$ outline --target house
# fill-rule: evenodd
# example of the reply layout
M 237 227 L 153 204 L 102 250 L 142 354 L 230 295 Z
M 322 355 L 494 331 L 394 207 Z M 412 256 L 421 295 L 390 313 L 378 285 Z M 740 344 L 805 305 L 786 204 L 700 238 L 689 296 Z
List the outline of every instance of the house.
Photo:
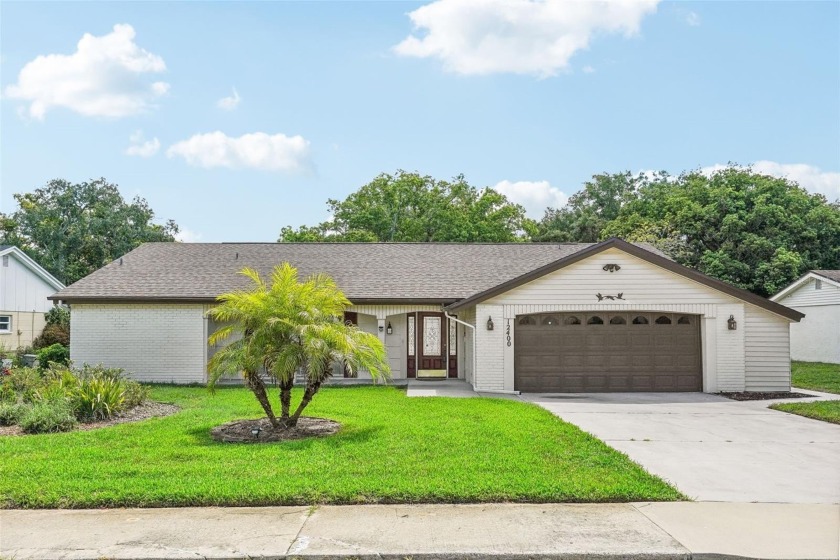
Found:
M 800 323 L 791 323 L 790 336 L 791 359 L 797 360 L 840 364 L 840 270 L 812 270 L 769 299 L 806 314 L 805 318 Z
M 53 305 L 47 298 L 56 291 L 63 289 L 64 285 L 17 247 L 0 245 L 0 347 L 10 350 L 31 345 L 33 339 L 39 335 L 45 326 L 45 314 Z
M 649 391 L 784 391 L 790 389 L 789 324 L 800 320 L 803 314 L 677 264 L 652 248 L 612 239 L 596 244 L 523 243 L 301 243 L 145 244 L 51 297 L 71 304 L 71 358 L 78 363 L 101 363 L 124 368 L 144 380 L 183 383 L 205 381 L 208 356 L 207 336 L 218 327 L 205 315 L 219 294 L 247 286 L 247 279 L 236 273 L 247 265 L 267 275 L 275 265 L 288 260 L 304 277 L 317 272 L 330 274 L 353 303 L 346 316 L 367 332 L 376 333 L 385 345 L 394 378 L 459 378 L 483 391 L 562 392 Z

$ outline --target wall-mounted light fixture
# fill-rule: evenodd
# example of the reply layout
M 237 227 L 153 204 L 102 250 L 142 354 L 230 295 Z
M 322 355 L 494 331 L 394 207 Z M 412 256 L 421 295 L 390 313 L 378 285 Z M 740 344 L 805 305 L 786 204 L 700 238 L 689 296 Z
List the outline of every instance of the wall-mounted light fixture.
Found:
M 611 273 L 619 271 L 621 269 L 620 265 L 611 263 L 607 263 L 609 264 L 605 264 L 602 268 L 603 270 Z
M 380 333 L 384 331 L 384 327 L 383 325 L 379 325 L 378 328 L 378 330 Z
M 734 317 L 734 315 L 730 315 L 729 319 L 727 321 L 728 326 L 728 330 L 736 330 L 737 328 L 737 322 Z
M 390 322 L 387 323 L 386 333 L 389 335 L 393 334 L 393 330 Z
M 486 325 L 487 330 L 490 331 L 494 330 L 494 324 L 492 320 L 492 317 L 488 317 L 488 319 Z

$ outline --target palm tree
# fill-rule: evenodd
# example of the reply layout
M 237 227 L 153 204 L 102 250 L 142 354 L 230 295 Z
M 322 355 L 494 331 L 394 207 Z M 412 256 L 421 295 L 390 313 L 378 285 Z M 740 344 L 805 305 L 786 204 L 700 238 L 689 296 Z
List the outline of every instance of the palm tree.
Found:
M 216 320 L 229 324 L 210 335 L 210 344 L 230 340 L 237 333 L 241 333 L 241 338 L 234 340 L 214 355 L 208 364 L 210 373 L 209 388 L 213 388 L 221 376 L 241 372 L 247 386 L 252 390 L 274 428 L 279 429 L 295 426 L 301 415 L 321 386 L 332 374 L 334 363 L 342 363 L 353 378 L 363 368 L 376 380 L 390 375 L 384 347 L 378 337 L 343 322 L 343 315 L 350 303 L 331 278 L 325 275 L 315 275 L 302 282 L 298 281 L 297 269 L 285 263 L 274 268 L 271 285 L 267 285 L 254 270 L 245 268 L 240 272 L 252 281 L 251 289 L 222 294 L 218 299 L 220 304 L 209 311 L 209 315 Z M 277 419 L 268 397 L 262 372 L 274 381 L 280 389 L 281 418 Z M 291 393 L 298 370 L 304 372 L 305 390 L 298 408 L 291 414 Z

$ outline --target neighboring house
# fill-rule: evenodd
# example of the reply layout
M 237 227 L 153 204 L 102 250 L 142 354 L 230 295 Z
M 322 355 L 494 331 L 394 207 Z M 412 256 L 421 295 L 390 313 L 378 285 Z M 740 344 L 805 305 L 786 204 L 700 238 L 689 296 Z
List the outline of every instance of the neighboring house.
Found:
M 64 285 L 17 247 L 0 245 L 0 347 L 10 350 L 31 345 L 33 339 L 39 335 L 45 326 L 44 313 L 54 306 L 47 298 L 56 291 L 63 289 Z
M 771 300 L 804 313 L 805 317 L 800 323 L 791 325 L 790 334 L 791 356 L 794 360 L 840 364 L 840 270 L 812 270 L 772 297 Z
M 345 317 L 383 340 L 394 378 L 460 378 L 484 391 L 563 392 L 622 391 L 784 391 L 790 388 L 789 323 L 799 321 L 803 314 L 672 262 L 656 250 L 613 239 L 598 244 L 492 243 L 261 243 L 201 244 L 147 243 L 51 297 L 71 304 L 71 358 L 78 363 L 103 363 L 133 372 L 138 379 L 184 383 L 205 381 L 209 349 L 206 338 L 217 326 L 205 315 L 219 294 L 247 286 L 247 279 L 236 273 L 247 265 L 267 276 L 275 265 L 287 261 L 298 268 L 302 278 L 317 272 L 330 274 L 353 303 Z

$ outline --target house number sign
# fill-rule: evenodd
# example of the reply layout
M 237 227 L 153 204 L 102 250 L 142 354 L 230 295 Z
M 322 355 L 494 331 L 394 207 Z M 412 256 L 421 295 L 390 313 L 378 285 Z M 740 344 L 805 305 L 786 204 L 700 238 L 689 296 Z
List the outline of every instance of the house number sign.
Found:
M 509 348 L 511 345 L 511 332 L 510 319 L 507 320 L 506 329 L 506 343 Z

